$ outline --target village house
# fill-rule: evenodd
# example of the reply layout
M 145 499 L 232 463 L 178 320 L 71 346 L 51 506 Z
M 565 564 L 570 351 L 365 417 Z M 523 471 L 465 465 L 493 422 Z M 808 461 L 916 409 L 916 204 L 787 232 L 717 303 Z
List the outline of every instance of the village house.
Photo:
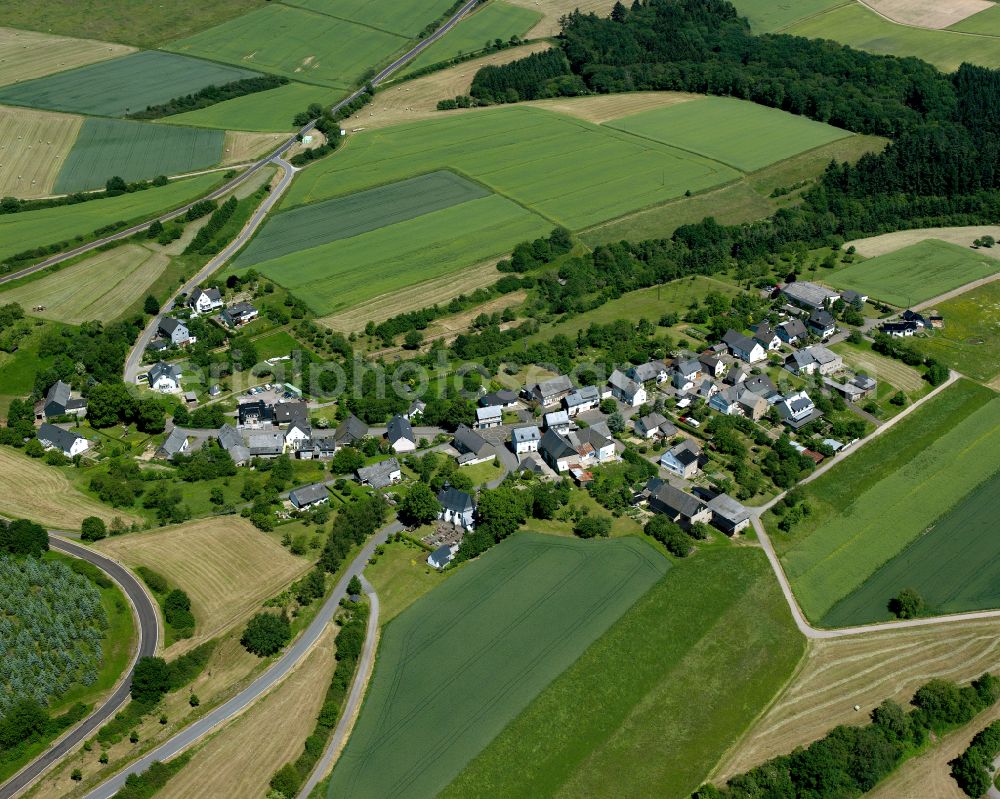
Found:
M 329 493 L 326 487 L 323 483 L 316 483 L 292 490 L 289 494 L 289 499 L 291 503 L 296 509 L 303 510 L 329 501 Z
M 766 350 L 755 340 L 730 328 L 721 339 L 733 356 L 748 364 L 753 364 L 766 360 Z
M 707 402 L 717 393 L 719 392 L 719 389 L 712 380 L 705 378 L 697 388 L 697 395 L 702 401 Z
M 441 570 L 454 560 L 455 556 L 459 550 L 459 544 L 446 544 L 439 547 L 428 555 L 426 563 L 436 569 Z
M 237 408 L 237 422 L 239 427 L 244 428 L 255 428 L 274 422 L 274 407 L 265 403 L 262 399 L 258 399 L 240 403 Z
M 563 402 L 566 412 L 570 418 L 574 418 L 580 413 L 592 410 L 598 407 L 600 403 L 600 393 L 595 386 L 586 386 L 573 391 L 563 398 Z
M 809 331 L 815 336 L 825 339 L 834 334 L 836 330 L 836 321 L 832 315 L 828 311 L 822 310 L 816 310 L 811 313 L 806 323 Z
M 201 314 L 210 312 L 221 308 L 223 304 L 221 293 L 218 288 L 212 288 L 204 289 L 199 288 L 193 291 L 188 303 L 192 311 L 196 314 Z
M 479 407 L 499 406 L 504 409 L 512 409 L 518 404 L 518 396 L 516 392 L 506 389 L 501 389 L 484 395 L 479 398 L 478 403 Z
M 568 412 L 564 410 L 560 410 L 545 414 L 543 418 L 543 425 L 545 429 L 553 429 L 557 432 L 564 435 L 570 430 L 570 420 Z
M 233 328 L 237 328 L 249 323 L 258 317 L 259 313 L 258 309 L 249 303 L 245 302 L 239 302 L 225 308 L 222 313 L 222 318 L 227 325 Z
M 783 398 L 777 405 L 778 412 L 783 422 L 791 428 L 797 430 L 824 415 L 815 406 L 812 400 L 805 391 L 799 391 Z
M 513 452 L 517 455 L 521 455 L 538 451 L 539 444 L 541 437 L 541 432 L 537 426 L 526 426 L 528 427 L 515 428 L 511 433 L 511 443 Z
M 410 405 L 408 410 L 404 416 L 406 418 L 412 423 L 419 418 L 422 417 L 426 408 L 426 403 L 416 398 Z
M 767 375 L 762 374 L 760 375 L 749 375 L 743 384 L 744 389 L 762 397 L 770 404 L 778 401 L 780 397 L 780 393 L 774 383 Z
M 149 371 L 147 377 L 149 387 L 153 390 L 165 393 L 175 393 L 179 391 L 181 387 L 180 383 L 181 373 L 180 367 L 175 365 L 169 364 L 161 361 L 153 366 Z
M 334 432 L 330 431 L 325 433 L 319 434 L 313 433 L 309 439 L 301 444 L 297 450 L 297 454 L 300 459 L 307 460 L 324 460 L 332 458 L 336 454 L 337 445 Z
M 250 456 L 269 459 L 275 458 L 285 453 L 285 437 L 281 431 L 273 429 L 265 430 L 252 430 L 248 435 L 247 439 Z
M 658 436 L 669 438 L 677 433 L 677 428 L 667 420 L 665 416 L 657 412 L 653 412 L 637 419 L 634 426 L 635 434 L 639 437 L 647 440 Z
M 527 389 L 530 397 L 544 407 L 552 406 L 558 403 L 574 389 L 569 378 L 563 375 L 543 381 L 534 384 Z
M 797 375 L 812 375 L 817 373 L 824 376 L 840 371 L 843 367 L 843 361 L 841 357 L 823 345 L 817 344 L 797 351 L 788 357 L 785 365 L 788 370 Z
M 844 383 L 838 382 L 828 378 L 824 381 L 825 385 L 838 393 L 846 400 L 853 403 L 857 403 L 875 394 L 877 389 L 877 381 L 864 373 L 858 373 L 851 380 Z
M 447 486 L 438 493 L 437 498 L 441 508 L 438 519 L 470 531 L 474 529 L 475 501 L 469 493 Z
M 781 339 L 777 334 L 776 330 L 767 322 L 761 322 L 752 328 L 754 333 L 753 337 L 765 350 L 772 351 L 779 350 L 781 346 Z
M 617 458 L 613 440 L 607 437 L 598 429 L 590 427 L 562 435 L 552 429 L 547 430 L 540 441 L 539 451 L 548 465 L 558 473 L 569 471 L 572 466 L 584 467 L 612 461 Z
M 608 384 L 615 398 L 631 407 L 637 407 L 645 403 L 647 399 L 647 393 L 643 386 L 616 369 L 609 378 Z
M 668 369 L 666 364 L 661 360 L 651 360 L 651 361 L 631 367 L 626 373 L 629 378 L 639 383 L 646 383 L 655 381 L 658 384 L 668 381 Z
M 742 365 L 736 365 L 726 373 L 725 377 L 723 382 L 727 385 L 733 386 L 745 381 L 747 377 L 747 369 Z
M 648 486 L 649 496 L 648 503 L 651 510 L 666 516 L 672 521 L 687 529 L 696 523 L 707 523 L 711 521 L 712 512 L 705 503 L 696 497 L 673 486 L 667 482 L 653 477 Z
M 360 483 L 376 489 L 382 489 L 399 482 L 402 478 L 401 468 L 396 458 L 390 458 L 359 469 L 356 473 Z
M 158 332 L 173 346 L 181 346 L 197 342 L 195 338 L 191 337 L 187 326 L 182 322 L 172 317 L 164 317 L 159 321 L 158 328 Z
M 178 454 L 185 454 L 189 449 L 189 440 L 187 435 L 179 428 L 175 427 L 156 451 L 158 457 L 169 459 Z
M 913 321 L 904 321 L 902 322 L 885 322 L 880 327 L 881 332 L 892 337 L 911 337 L 921 329 L 921 325 Z
M 778 325 L 776 333 L 780 340 L 788 344 L 794 345 L 808 338 L 808 332 L 804 323 L 799 319 L 790 319 Z
M 308 404 L 304 401 L 292 401 L 288 402 L 279 402 L 273 406 L 273 419 L 275 424 L 280 425 L 286 425 L 297 424 L 301 426 L 308 424 Z
M 308 446 L 311 439 L 311 428 L 307 425 L 300 423 L 294 423 L 289 426 L 284 435 L 285 452 L 298 453 L 304 448 Z
M 475 425 L 476 429 L 488 429 L 501 426 L 503 409 L 500 405 L 492 405 L 494 406 L 480 407 L 476 409 L 476 421 Z
M 705 374 L 715 379 L 723 378 L 727 370 L 727 363 L 721 359 L 718 354 L 709 351 L 701 354 L 697 360 L 701 366 L 701 371 Z
M 781 293 L 792 303 L 807 310 L 816 309 L 825 309 L 841 298 L 838 293 L 814 283 L 806 281 L 795 281 L 788 284 L 781 289 Z
M 48 390 L 45 397 L 36 407 L 36 418 L 48 418 L 69 415 L 85 417 L 87 408 L 87 401 L 79 397 L 74 397 L 71 386 L 61 380 L 57 380 Z
M 387 427 L 386 437 L 393 451 L 397 453 L 412 452 L 416 450 L 416 439 L 409 421 L 402 416 L 396 415 L 390 421 Z
M 454 433 L 453 446 L 460 453 L 457 462 L 460 466 L 467 465 L 473 465 L 487 461 L 495 457 L 495 450 L 488 442 L 464 424 L 460 424 Z
M 725 493 L 720 493 L 706 503 L 712 514 L 711 523 L 727 535 L 735 535 L 750 525 L 750 513 L 747 508 Z
M 853 290 L 841 290 L 839 293 L 840 299 L 847 305 L 860 309 L 868 299 L 868 295 L 865 295 Z
M 46 450 L 57 450 L 67 457 L 72 457 L 81 454 L 89 449 L 90 441 L 75 431 L 67 430 L 46 422 L 40 425 L 36 433 L 36 437 Z
M 698 473 L 701 447 L 694 439 L 686 439 L 663 454 L 659 463 L 670 472 L 686 479 L 691 479 Z
M 368 426 L 351 413 L 347 418 L 342 421 L 335 431 L 335 439 L 338 446 L 357 446 L 367 437 L 369 431 Z

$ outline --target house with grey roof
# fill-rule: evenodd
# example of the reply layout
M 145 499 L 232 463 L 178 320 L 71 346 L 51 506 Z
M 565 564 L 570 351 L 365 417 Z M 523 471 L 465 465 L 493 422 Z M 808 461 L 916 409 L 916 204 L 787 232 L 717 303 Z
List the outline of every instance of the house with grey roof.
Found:
M 177 454 L 185 454 L 189 449 L 189 439 L 186 433 L 179 428 L 175 427 L 157 450 L 156 453 L 159 457 L 170 459 Z
M 172 317 L 162 317 L 159 322 L 158 331 L 172 346 L 181 346 L 189 343 L 193 343 L 197 340 L 191 337 L 187 326 L 182 322 Z
M 506 389 L 501 389 L 497 391 L 488 393 L 479 398 L 478 403 L 479 407 L 499 406 L 504 409 L 510 409 L 517 405 L 518 401 L 518 396 L 516 392 Z
M 572 391 L 573 387 L 569 378 L 563 374 L 550 379 L 538 382 L 528 387 L 528 391 L 531 397 L 545 407 L 557 404 Z
M 795 281 L 788 284 L 781 289 L 781 293 L 791 302 L 799 307 L 807 309 L 825 309 L 841 298 L 837 292 L 808 281 Z
M 834 334 L 836 330 L 836 321 L 832 314 L 825 310 L 816 310 L 811 313 L 807 320 L 806 325 L 809 331 L 813 334 L 824 339 Z
M 726 534 L 731 536 L 738 533 L 750 525 L 750 513 L 747 508 L 725 493 L 720 493 L 708 501 L 707 505 L 712 514 L 711 523 Z
M 449 486 L 447 486 L 438 493 L 437 498 L 441 508 L 438 518 L 443 521 L 450 523 L 465 530 L 474 530 L 475 502 L 473 496 L 468 493 Z
M 859 402 L 875 394 L 877 389 L 877 381 L 864 373 L 858 373 L 851 380 L 844 382 L 839 382 L 829 378 L 824 379 L 825 385 L 838 393 L 846 400 L 853 403 Z
M 321 503 L 328 502 L 329 498 L 329 493 L 326 487 L 323 483 L 315 483 L 292 490 L 289 494 L 289 499 L 291 503 L 296 509 L 303 510 Z
M 570 418 L 574 418 L 580 413 L 592 410 L 598 407 L 601 399 L 599 389 L 595 386 L 584 386 L 569 393 L 562 401 L 566 412 Z
M 727 368 L 727 363 L 720 358 L 719 354 L 710 351 L 701 354 L 698 359 L 702 372 L 707 375 L 716 379 L 721 378 L 726 374 Z
M 219 430 L 217 434 L 217 438 L 220 445 L 229 454 L 236 466 L 241 466 L 247 463 L 250 459 L 250 452 L 241 434 L 236 428 L 229 424 L 224 424 Z
M 666 516 L 672 521 L 684 527 L 689 527 L 696 523 L 709 523 L 712 517 L 712 512 L 705 503 L 696 497 L 673 486 L 667 482 L 654 477 L 649 488 L 649 496 L 648 503 L 651 510 Z
M 189 299 L 188 303 L 192 311 L 196 314 L 208 313 L 222 307 L 223 303 L 221 293 L 218 288 L 213 287 L 206 289 L 197 288 L 193 291 Z
M 778 412 L 783 422 L 792 429 L 797 430 L 822 417 L 822 412 L 818 409 L 805 391 L 799 391 L 784 397 L 777 405 Z
M 609 378 L 608 383 L 614 397 L 620 401 L 632 407 L 637 407 L 645 403 L 647 399 L 647 394 L 643 385 L 631 379 L 621 371 L 616 369 Z
M 269 459 L 277 457 L 283 454 L 285 450 L 285 437 L 281 431 L 270 429 L 272 430 L 254 430 L 250 432 L 247 439 L 250 456 L 255 457 Z
M 555 430 L 550 428 L 542 436 L 539 446 L 539 451 L 548 465 L 558 473 L 567 471 L 572 464 L 579 461 L 579 455 L 576 450 L 565 437 L 561 435 Z
M 335 434 L 331 431 L 321 433 L 313 432 L 308 441 L 302 443 L 297 451 L 297 456 L 304 460 L 326 460 L 331 458 L 335 455 L 337 448 Z
M 617 458 L 614 441 L 593 427 L 587 427 L 564 435 L 551 428 L 544 433 L 539 445 L 539 451 L 547 464 L 558 473 L 564 472 L 575 466 L 586 467 L 612 461 Z
M 160 361 L 149 370 L 147 377 L 150 389 L 164 393 L 175 393 L 181 390 L 180 378 L 182 373 L 179 366 Z
M 839 290 L 840 298 L 848 305 L 860 309 L 868 299 L 868 295 L 863 294 L 853 290 Z
M 545 429 L 554 429 L 561 434 L 568 433 L 570 426 L 570 420 L 568 412 L 564 410 L 560 410 L 545 414 L 543 418 L 543 425 Z
M 668 369 L 666 365 L 662 360 L 654 359 L 642 364 L 636 365 L 632 367 L 626 372 L 627 376 L 639 383 L 646 383 L 651 382 L 662 383 L 667 381 L 668 377 Z
M 664 453 L 660 460 L 661 466 L 675 474 L 686 479 L 691 479 L 698 473 L 701 453 L 701 446 L 693 439 L 686 439 Z
M 767 351 L 779 350 L 781 345 L 781 340 L 776 331 L 769 322 L 763 321 L 752 328 L 754 334 L 753 338 Z
M 257 308 L 248 302 L 239 302 L 225 308 L 222 312 L 222 320 L 230 327 L 237 328 L 249 323 L 259 316 L 259 312 Z
M 817 373 L 824 376 L 840 371 L 843 367 L 843 361 L 841 357 L 823 345 L 818 344 L 798 350 L 789 356 L 785 365 L 787 369 L 797 375 L 811 375 Z
M 73 396 L 71 386 L 61 380 L 57 380 L 47 391 L 45 398 L 41 401 L 39 411 L 35 416 L 43 416 L 47 418 L 68 415 L 82 417 L 86 415 L 87 401 L 77 396 Z
M 439 570 L 444 569 L 449 563 L 453 561 L 459 549 L 459 544 L 446 544 L 439 547 L 427 556 L 427 564 Z
M 36 437 L 46 450 L 57 450 L 67 457 L 73 457 L 86 451 L 90 445 L 90 441 L 75 431 L 64 429 L 46 422 L 40 425 L 36 433 Z
M 495 405 L 476 408 L 476 429 L 488 429 L 501 426 L 503 409 L 501 405 Z
M 402 477 L 400 466 L 396 458 L 390 458 L 356 470 L 359 483 L 378 489 L 382 489 L 400 481 Z
M 308 424 L 308 404 L 304 401 L 279 402 L 273 406 L 273 420 L 276 425 L 289 425 L 296 424 L 302 426 Z
M 807 339 L 809 334 L 807 329 L 802 319 L 790 319 L 778 325 L 776 332 L 780 340 L 788 344 L 795 345 Z
M 418 418 L 422 416 L 426 408 L 426 403 L 419 399 L 415 399 L 411 403 L 407 412 L 404 416 L 412 423 Z
M 537 426 L 533 425 L 519 428 L 516 428 L 511 431 L 511 445 L 514 453 L 520 456 L 527 453 L 537 452 L 541 436 L 541 432 Z
M 746 378 L 742 383 L 743 387 L 747 390 L 762 397 L 770 403 L 780 398 L 780 394 L 772 380 L 766 375 L 763 374 L 759 375 L 752 375 Z
M 653 412 L 645 416 L 640 417 L 635 423 L 634 428 L 635 434 L 639 437 L 645 439 L 651 439 L 658 436 L 663 437 L 671 437 L 677 433 L 677 428 L 667 420 L 663 414 L 657 412 Z
M 409 420 L 400 415 L 396 415 L 390 421 L 387 427 L 386 437 L 393 451 L 397 453 L 412 452 L 416 450 L 416 438 Z
M 725 334 L 722 339 L 733 356 L 748 364 L 752 364 L 767 360 L 767 351 L 759 342 L 737 331 L 730 329 Z
M 360 444 L 364 438 L 368 436 L 369 429 L 368 426 L 351 413 L 347 418 L 342 421 L 335 430 L 335 438 L 338 446 L 355 446 Z

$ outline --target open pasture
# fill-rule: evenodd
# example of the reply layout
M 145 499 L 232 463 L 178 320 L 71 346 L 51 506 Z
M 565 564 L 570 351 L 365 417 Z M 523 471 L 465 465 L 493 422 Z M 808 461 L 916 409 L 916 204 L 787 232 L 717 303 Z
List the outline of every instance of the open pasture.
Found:
M 337 157 L 318 163 L 297 177 L 283 203 L 285 208 L 334 197 L 435 170 L 451 168 L 571 229 L 578 229 L 703 188 L 735 180 L 740 174 L 727 166 L 669 146 L 537 108 L 510 106 L 449 118 L 436 119 L 356 134 Z
M 167 46 L 170 50 L 282 75 L 309 83 L 345 89 L 354 85 L 366 69 L 380 63 L 408 43 L 405 37 L 300 8 L 278 4 L 272 4 Z
M 1000 538 L 996 534 L 995 513 L 1000 504 L 1000 471 L 988 478 L 935 521 L 924 534 L 874 573 L 857 589 L 834 606 L 823 619 L 823 624 L 831 627 L 870 623 L 891 618 L 886 603 L 903 588 L 915 588 L 924 599 L 928 612 L 942 614 L 995 608 L 1000 607 Z
M 565 670 L 668 570 L 668 561 L 637 538 L 594 542 L 518 533 L 466 566 L 404 611 L 385 628 L 371 684 L 354 732 L 334 769 L 330 785 L 330 795 L 419 799 L 433 797 L 558 675 Z
M 948 30 L 930 30 L 907 26 L 888 21 L 860 3 L 848 3 L 800 21 L 782 30 L 782 32 L 805 37 L 831 39 L 850 46 L 878 54 L 916 57 L 929 62 L 946 72 L 955 71 L 963 61 L 994 68 L 1000 67 L 1000 37 L 972 36 Z
M 187 592 L 191 599 L 193 613 L 197 621 L 196 634 L 198 638 L 210 638 L 258 607 L 262 601 L 277 593 L 308 568 L 308 561 L 292 555 L 275 541 L 239 517 L 217 517 L 153 531 L 106 539 L 94 546 L 130 566 L 146 566 L 163 575 L 173 585 Z
M 456 205 L 365 233 L 256 264 L 252 267 L 297 294 L 318 314 L 329 314 L 386 293 L 459 271 L 464 266 L 504 254 L 520 241 L 531 239 L 550 231 L 551 225 L 536 215 L 503 197 L 492 195 Z
M 557 678 L 474 759 L 441 795 L 441 799 L 463 799 L 470 796 L 498 796 L 570 799 L 615 796 L 686 799 L 788 679 L 804 652 L 806 640 L 797 633 L 762 552 L 745 548 L 705 551 L 675 566 L 565 672 Z
M 796 115 L 742 100 L 718 97 L 705 97 L 689 102 L 683 102 L 649 110 L 608 123 L 610 127 L 697 153 L 745 172 L 751 172 L 802 152 L 852 135 L 846 131 Z M 734 136 L 733 131 L 740 131 L 740 136 Z
M 239 97 L 201 109 L 167 117 L 162 122 L 180 125 L 246 131 L 293 131 L 293 117 L 314 102 L 329 106 L 344 96 L 341 90 L 296 82 L 292 82 L 276 88 Z
M 945 328 L 934 330 L 930 337 L 918 339 L 917 345 L 922 351 L 962 373 L 977 380 L 991 381 L 1000 373 L 1000 281 L 995 281 L 967 292 L 940 304 L 937 309 L 945 318 Z
M 734 4 L 740 14 L 747 17 L 755 34 L 777 32 L 800 20 L 808 18 L 843 4 L 853 2 L 853 0 L 736 0 Z
M 831 274 L 827 280 L 836 287 L 852 289 L 878 300 L 903 308 L 931 299 L 946 292 L 1000 271 L 1000 262 L 968 248 L 933 239 L 929 239 L 866 261 L 857 262 Z
M 219 85 L 253 76 L 258 73 L 208 61 L 156 51 L 144 51 L 119 58 L 0 88 L 0 103 L 91 115 L 117 117 L 197 91 L 211 84 Z
M 945 3 L 938 0 L 862 0 L 864 4 L 893 21 L 903 24 L 932 29 L 940 29 L 950 27 L 993 6 L 991 0 L 949 0 Z
M 43 33 L 0 27 L 0 85 L 12 84 L 127 54 L 134 51 L 131 47 L 92 40 L 49 35 Z
M 994 3 L 987 3 L 985 9 L 974 15 L 966 18 L 950 27 L 951 30 L 962 32 L 992 36 L 1000 36 L 1000 8 Z
M 488 190 L 453 173 L 443 170 L 339 198 L 296 208 L 274 216 L 236 260 L 237 267 L 245 267 L 376 230 L 472 200 L 490 196 Z
M 85 121 L 55 184 L 56 193 L 67 193 L 102 188 L 110 177 L 119 176 L 129 182 L 164 175 L 170 176 L 195 171 L 216 165 L 222 160 L 224 133 L 220 131 L 151 124 L 127 120 L 90 118 Z
M 126 511 L 114 509 L 88 497 L 76 490 L 71 482 L 58 470 L 8 447 L 1 447 L 0 452 L 0 514 L 10 518 L 25 518 L 61 530 L 78 531 L 84 518 L 96 515 L 109 523 L 116 515 L 129 523 L 140 520 Z
M 166 186 L 153 188 L 131 194 L 93 200 L 78 204 L 0 215 L 0 260 L 28 249 L 55 243 L 92 233 L 96 229 L 115 222 L 148 218 L 157 212 L 165 212 L 199 196 L 218 183 L 219 177 L 211 173 L 170 183 Z
M 482 50 L 486 43 L 498 39 L 506 41 L 515 36 L 524 37 L 544 16 L 536 9 L 530 9 L 499 0 L 492 1 L 461 20 L 459 24 L 446 35 L 426 48 L 404 68 L 404 74 L 465 54 Z
M 135 244 L 103 252 L 39 279 L 30 281 L 7 291 L 0 291 L 0 302 L 18 302 L 33 316 L 73 324 L 94 320 L 105 322 L 115 319 L 138 298 L 142 297 L 165 269 L 168 261 L 167 257 Z M 31 311 L 36 306 L 44 306 L 44 311 Z
M 441 17 L 452 6 L 452 0 L 429 0 L 425 2 L 406 0 L 389 3 L 379 3 L 368 0 L 284 0 L 285 4 L 299 7 L 410 38 L 416 38 L 427 25 Z
M 43 197 L 52 193 L 56 178 L 73 146 L 83 122 L 81 117 L 18 108 L 0 107 L 0 196 L 13 196 L 21 198 Z
M 805 487 L 805 493 L 813 512 L 789 534 L 774 533 L 774 541 L 803 611 L 814 621 L 822 620 L 835 603 L 856 589 L 883 564 L 898 554 L 942 515 L 1000 467 L 1000 403 L 989 389 L 964 381 L 950 387 L 887 432 Z

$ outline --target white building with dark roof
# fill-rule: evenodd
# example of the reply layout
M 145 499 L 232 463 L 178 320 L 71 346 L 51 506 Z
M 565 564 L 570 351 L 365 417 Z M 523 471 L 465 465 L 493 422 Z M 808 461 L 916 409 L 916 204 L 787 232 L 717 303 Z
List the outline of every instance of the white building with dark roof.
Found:
M 647 392 L 641 384 L 631 379 L 621 371 L 616 369 L 609 378 L 608 383 L 614 397 L 620 401 L 632 407 L 637 407 L 645 403 L 647 399 Z
M 392 417 L 388 425 L 386 435 L 389 443 L 394 452 L 399 453 L 415 451 L 417 442 L 410 423 L 408 419 L 400 415 Z
M 441 506 L 441 510 L 439 514 L 439 519 L 467 530 L 474 530 L 475 501 L 469 493 L 447 486 L 439 492 L 437 498 Z
M 511 433 L 511 442 L 514 453 L 518 455 L 529 453 L 537 452 L 541 438 L 541 432 L 537 426 L 533 425 L 514 429 Z
M 488 429 L 501 426 L 503 409 L 500 405 L 495 405 L 491 406 L 481 407 L 476 408 L 476 429 Z
M 61 428 L 49 423 L 42 423 L 36 433 L 36 437 L 46 450 L 57 450 L 67 457 L 73 457 L 86 451 L 90 445 L 90 441 L 74 431 Z
M 219 288 L 212 288 L 204 289 L 198 288 L 193 291 L 188 303 L 192 311 L 197 314 L 207 313 L 221 308 L 223 304 L 221 293 Z
M 315 483 L 292 490 L 289 494 L 289 499 L 292 505 L 297 509 L 301 510 L 329 501 L 329 493 L 326 487 L 323 483 Z

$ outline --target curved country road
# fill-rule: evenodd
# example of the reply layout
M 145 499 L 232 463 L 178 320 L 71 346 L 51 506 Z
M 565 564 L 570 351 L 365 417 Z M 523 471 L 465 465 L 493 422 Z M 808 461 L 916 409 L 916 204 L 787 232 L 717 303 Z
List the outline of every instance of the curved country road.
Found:
M 227 194 L 269 163 L 278 161 L 296 141 L 298 136 L 306 133 L 314 128 L 316 120 L 312 120 L 301 128 L 275 149 L 213 192 L 157 217 L 132 226 L 68 251 L 53 256 L 38 263 L 15 272 L 0 276 L 0 284 L 13 281 L 74 257 L 96 249 L 107 243 L 120 240 L 146 229 L 153 221 L 168 222 L 187 212 L 195 203 L 205 199 L 217 199 Z M 377 86 L 389 77 L 397 70 L 447 33 L 481 1 L 468 0 L 452 17 L 433 33 L 379 72 L 370 82 L 373 86 Z M 331 107 L 331 112 L 335 113 L 358 97 L 366 90 L 362 86 Z
M 98 568 L 117 584 L 131 604 L 138 625 L 139 643 L 134 657 L 127 672 L 119 682 L 110 696 L 87 717 L 51 745 L 44 753 L 28 764 L 0 787 L 0 799 L 9 799 L 16 796 L 89 736 L 115 713 L 124 704 L 130 692 L 132 671 L 138 658 L 155 654 L 159 633 L 157 610 L 151 598 L 139 581 L 126 569 L 115 561 L 87 547 L 49 533 L 49 544 L 52 549 L 86 561 Z
M 128 775 L 145 771 L 154 761 L 165 761 L 174 757 L 202 738 L 218 726 L 238 715 L 290 673 L 302 658 L 306 656 L 335 615 L 340 601 L 347 594 L 347 585 L 352 575 L 361 573 L 377 547 L 385 542 L 389 536 L 404 529 L 398 522 L 392 522 L 374 534 L 365 544 L 342 576 L 314 619 L 300 636 L 276 662 L 237 695 L 208 713 L 163 743 L 155 747 L 143 756 L 85 795 L 85 799 L 110 799 L 123 785 Z

